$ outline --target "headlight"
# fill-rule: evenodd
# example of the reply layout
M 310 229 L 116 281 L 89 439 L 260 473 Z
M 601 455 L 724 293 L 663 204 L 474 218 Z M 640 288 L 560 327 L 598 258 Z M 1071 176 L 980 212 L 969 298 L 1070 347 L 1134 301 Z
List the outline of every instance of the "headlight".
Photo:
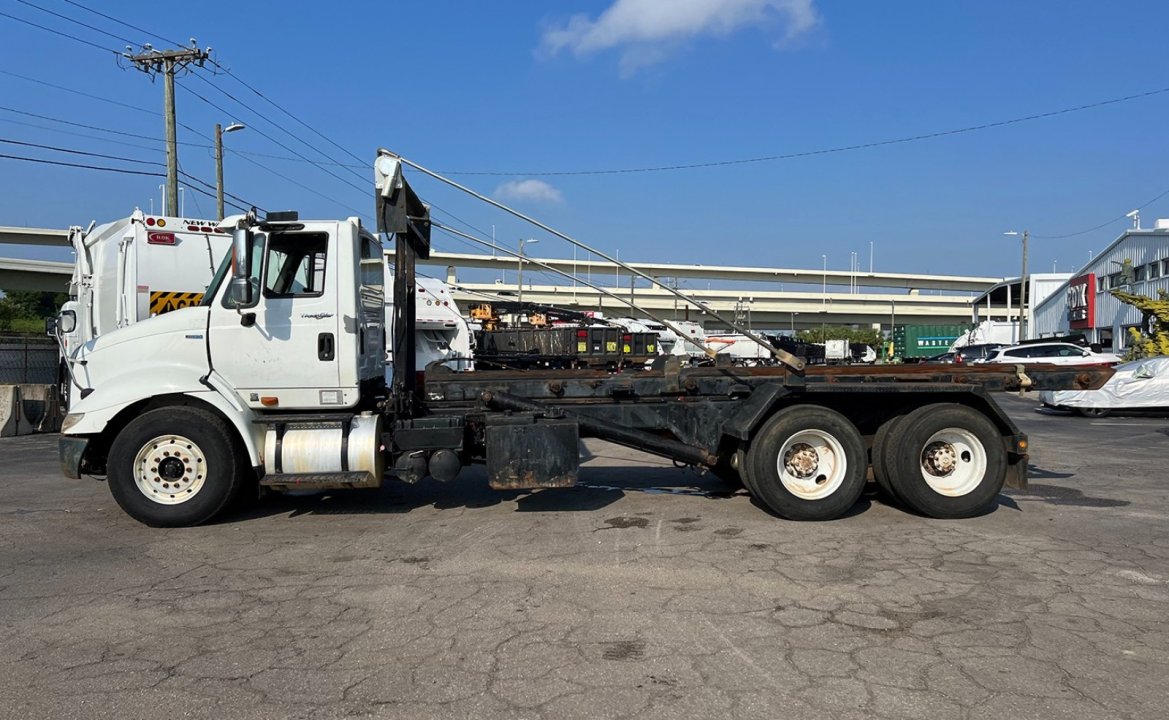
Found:
M 61 425 L 61 432 L 68 432 L 73 427 L 80 423 L 84 417 L 84 413 L 70 413 L 65 416 Z

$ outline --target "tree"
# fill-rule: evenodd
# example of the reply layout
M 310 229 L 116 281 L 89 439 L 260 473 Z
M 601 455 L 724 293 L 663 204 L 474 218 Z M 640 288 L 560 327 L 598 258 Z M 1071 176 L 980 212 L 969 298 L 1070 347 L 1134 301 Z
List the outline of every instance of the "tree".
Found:
M 33 291 L 23 291 L 13 290 L 4 292 L 3 302 L 14 308 L 20 318 L 41 319 L 54 316 L 67 297 L 62 293 L 56 293 Z
M 0 298 L 0 330 L 10 331 L 17 330 L 24 332 L 36 332 L 44 319 L 56 315 L 60 307 L 68 297 L 64 294 L 33 291 L 3 291 L 4 297 Z
M 870 328 L 853 328 L 841 326 L 825 326 L 821 328 L 814 328 L 800 331 L 797 336 L 802 341 L 813 343 L 823 343 L 827 340 L 836 340 L 843 339 L 853 343 L 870 345 L 875 348 L 879 347 L 882 339 L 880 331 Z
M 1148 357 L 1160 355 L 1169 355 L 1169 294 L 1164 290 L 1158 290 L 1160 300 L 1155 300 L 1149 297 L 1114 290 L 1110 293 L 1122 302 L 1133 306 L 1145 313 L 1146 317 L 1151 317 L 1151 322 L 1146 325 L 1143 331 L 1132 327 L 1129 331 L 1132 342 L 1129 353 L 1130 359 L 1140 357 Z

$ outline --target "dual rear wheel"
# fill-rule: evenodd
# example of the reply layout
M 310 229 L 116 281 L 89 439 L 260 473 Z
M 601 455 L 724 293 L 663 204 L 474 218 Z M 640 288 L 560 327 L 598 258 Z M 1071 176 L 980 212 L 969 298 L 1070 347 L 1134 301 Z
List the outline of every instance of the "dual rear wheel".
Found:
M 992 508 L 1006 476 L 1006 453 L 998 429 L 982 414 L 966 406 L 949 402 L 924 406 L 885 422 L 875 435 L 872 458 L 875 478 L 884 493 L 919 513 L 936 518 L 961 518 L 980 514 Z M 748 490 L 775 513 L 792 520 L 830 520 L 841 516 L 854 506 L 865 488 L 868 459 L 865 442 L 856 427 L 841 413 L 822 406 L 802 405 L 780 410 L 760 429 L 740 459 L 741 475 Z

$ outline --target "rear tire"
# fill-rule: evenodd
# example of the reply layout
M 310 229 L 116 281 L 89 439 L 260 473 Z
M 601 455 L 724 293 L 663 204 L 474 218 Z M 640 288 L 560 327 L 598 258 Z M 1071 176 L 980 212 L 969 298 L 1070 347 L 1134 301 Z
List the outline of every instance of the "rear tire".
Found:
M 815 405 L 803 405 L 785 408 L 771 418 L 752 441 L 747 456 L 750 481 L 756 496 L 778 515 L 791 520 L 829 520 L 838 518 L 854 506 L 864 490 L 867 467 L 865 442 L 859 432 L 847 418 L 833 410 Z
M 736 490 L 746 487 L 739 470 L 732 466 L 729 458 L 720 460 L 717 464 L 710 469 L 711 473 L 727 486 Z
M 1007 456 L 999 431 L 989 419 L 975 409 L 960 404 L 938 403 L 921 407 L 902 418 L 887 438 L 889 479 L 898 499 L 913 510 L 927 516 L 942 519 L 966 518 L 985 513 L 994 506 L 1006 478 Z
M 115 500 L 124 511 L 138 521 L 153 527 L 183 527 L 201 524 L 209 520 L 233 500 L 242 485 L 246 466 L 224 422 L 211 412 L 191 406 L 172 406 L 149 411 L 129 423 L 114 440 L 109 455 L 107 480 Z
M 874 478 L 881 492 L 887 499 L 900 503 L 890 478 L 890 461 L 891 447 L 889 439 L 895 427 L 905 415 L 896 415 L 880 425 L 874 436 L 871 458 L 871 462 Z
M 751 477 L 749 460 L 748 459 L 748 451 L 744 448 L 736 449 L 736 455 L 739 466 L 739 475 L 742 481 L 744 488 L 754 497 L 758 497 L 759 493 Z

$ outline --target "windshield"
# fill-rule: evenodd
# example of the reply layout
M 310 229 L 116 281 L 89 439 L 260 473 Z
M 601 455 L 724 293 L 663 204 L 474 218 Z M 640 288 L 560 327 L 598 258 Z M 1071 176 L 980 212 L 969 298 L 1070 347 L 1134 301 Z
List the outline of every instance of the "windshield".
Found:
M 231 251 L 229 247 L 222 260 L 211 281 L 207 287 L 200 303 L 201 306 L 210 306 L 224 278 L 229 271 L 231 263 Z
M 230 246 L 225 253 L 218 268 L 208 286 L 200 303 L 201 306 L 210 306 L 217 295 L 220 287 L 231 271 L 232 250 Z M 266 235 L 262 233 L 254 233 L 249 254 L 252 266 L 252 275 L 258 278 L 259 259 L 251 260 L 251 258 L 256 258 L 263 249 Z

